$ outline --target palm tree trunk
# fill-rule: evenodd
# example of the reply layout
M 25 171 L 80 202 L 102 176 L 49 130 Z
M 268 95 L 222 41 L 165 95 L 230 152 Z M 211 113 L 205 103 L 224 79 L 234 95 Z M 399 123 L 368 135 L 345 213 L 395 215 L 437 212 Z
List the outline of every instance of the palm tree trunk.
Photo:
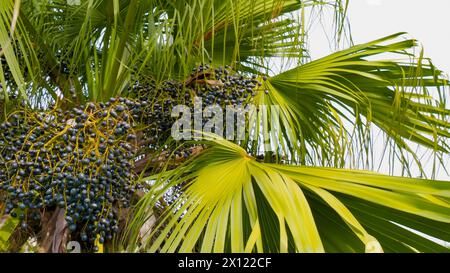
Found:
M 41 232 L 39 236 L 39 252 L 44 253 L 65 253 L 68 241 L 69 235 L 67 223 L 65 219 L 65 209 L 58 208 L 54 211 L 45 213 L 42 220 L 42 227 Z

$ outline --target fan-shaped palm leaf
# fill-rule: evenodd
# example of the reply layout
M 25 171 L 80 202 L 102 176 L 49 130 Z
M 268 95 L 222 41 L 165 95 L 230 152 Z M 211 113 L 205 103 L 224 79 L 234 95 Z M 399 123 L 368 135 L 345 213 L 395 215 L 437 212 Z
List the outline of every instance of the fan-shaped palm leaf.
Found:
M 400 149 L 400 153 L 411 153 L 420 167 L 420 162 L 413 149 L 407 141 L 411 141 L 437 152 L 448 152 L 449 148 L 446 142 L 450 135 L 449 110 L 445 108 L 445 92 L 449 82 L 440 76 L 441 72 L 437 70 L 421 56 L 417 59 L 405 51 L 415 47 L 415 40 L 405 40 L 384 45 L 382 44 L 398 37 L 401 33 L 365 44 L 355 46 L 351 48 L 308 63 L 270 78 L 263 85 L 256 99 L 257 104 L 279 105 L 281 114 L 280 121 L 282 129 L 279 135 L 287 143 L 288 151 L 279 151 L 291 157 L 293 161 L 305 164 L 319 164 L 331 166 L 344 166 L 346 156 L 358 149 L 362 153 L 372 145 L 370 137 L 370 124 L 375 124 L 391 138 Z M 408 62 L 393 60 L 376 60 L 378 55 L 388 53 L 412 59 Z M 365 154 L 363 161 L 369 157 Z
M 33 104 L 39 104 L 40 98 L 52 96 L 54 100 L 60 96 L 82 102 L 87 98 L 91 100 L 104 100 L 127 91 L 127 82 L 131 77 L 143 79 L 148 78 L 165 79 L 169 77 L 183 79 L 189 76 L 192 68 L 199 63 L 206 63 L 211 59 L 216 66 L 233 64 L 241 71 L 269 70 L 268 65 L 255 60 L 274 56 L 296 57 L 303 56 L 303 43 L 297 37 L 304 34 L 297 21 L 286 17 L 290 12 L 310 6 L 329 5 L 327 1 L 308 1 L 302 2 L 290 0 L 252 1 L 231 0 L 223 1 L 196 0 L 188 1 L 128 1 L 82 0 L 79 5 L 68 5 L 66 0 L 44 1 L 21 1 L 5 0 L 1 10 L 1 33 L 0 42 L 13 76 L 12 80 L 2 82 L 6 86 L 18 86 L 23 98 L 27 94 L 34 98 Z M 17 24 L 15 31 L 17 41 L 9 46 L 8 30 L 15 17 Z M 14 3 L 21 3 L 20 10 L 14 8 Z M 337 12 L 342 1 L 335 2 Z M 25 82 L 33 82 L 32 86 L 24 86 Z M 22 59 L 18 58 L 19 51 Z
M 446 240 L 450 240 L 450 184 L 445 182 L 385 176 L 370 172 L 326 168 L 293 166 L 261 163 L 252 158 L 240 147 L 224 140 L 215 140 L 206 151 L 190 162 L 167 174 L 161 174 L 154 188 L 142 201 L 142 208 L 148 207 L 171 186 L 185 184 L 185 190 L 177 201 L 161 216 L 159 225 L 153 232 L 150 240 L 143 242 L 146 250 L 165 252 L 285 252 L 289 251 L 304 252 L 342 251 L 347 252 L 411 251 L 436 252 L 449 251 L 444 247 L 407 229 L 403 226 Z M 139 213 L 131 227 L 145 220 L 147 215 Z

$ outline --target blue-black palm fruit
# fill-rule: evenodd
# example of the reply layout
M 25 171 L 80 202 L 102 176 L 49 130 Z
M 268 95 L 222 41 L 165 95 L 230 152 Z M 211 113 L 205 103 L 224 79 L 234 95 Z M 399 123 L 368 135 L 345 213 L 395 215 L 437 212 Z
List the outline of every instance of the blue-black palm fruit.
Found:
M 111 100 L 105 103 L 91 103 L 65 111 L 61 110 L 60 104 L 47 111 L 36 111 L 23 108 L 12 113 L 4 123 L 0 124 L 0 202 L 5 204 L 6 212 L 22 220 L 21 228 L 26 229 L 31 228 L 30 222 L 39 221 L 41 213 L 51 211 L 58 207 L 65 209 L 67 225 L 73 240 L 84 241 L 92 247 L 95 239 L 109 240 L 118 229 L 117 208 L 129 206 L 132 195 L 136 188 L 133 184 L 134 144 L 136 133 L 133 128 L 135 124 L 134 120 L 140 114 L 141 104 L 131 100 L 121 98 Z

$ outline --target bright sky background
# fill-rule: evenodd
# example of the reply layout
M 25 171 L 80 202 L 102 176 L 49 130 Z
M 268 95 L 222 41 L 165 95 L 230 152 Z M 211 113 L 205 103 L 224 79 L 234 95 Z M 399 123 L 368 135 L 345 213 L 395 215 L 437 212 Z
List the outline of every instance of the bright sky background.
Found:
M 355 44 L 365 43 L 374 40 L 399 32 L 408 32 L 408 38 L 417 39 L 424 48 L 425 52 L 425 56 L 431 58 L 434 64 L 441 70 L 450 76 L 450 0 L 350 0 L 348 14 L 353 40 Z M 314 14 L 310 20 L 315 21 L 310 26 L 309 41 L 310 50 L 312 59 L 316 59 L 335 51 L 335 48 L 330 48 L 330 42 L 326 36 L 330 31 L 330 22 L 333 17 L 333 13 L 323 14 L 322 18 L 315 18 Z M 437 179 L 449 180 L 450 176 L 442 171 L 438 171 Z M 384 162 L 378 171 L 388 173 L 388 167 Z M 383 148 L 382 140 L 378 139 L 375 145 L 379 147 L 379 152 Z
M 420 44 L 424 47 L 426 56 L 431 58 L 438 68 L 450 75 L 450 0 L 350 0 L 348 15 L 355 44 L 363 43 L 399 32 L 408 32 L 410 37 L 418 40 Z M 310 38 L 312 55 L 314 59 L 330 53 L 328 42 L 324 36 L 324 31 L 317 22 L 313 26 Z M 323 24 L 327 25 L 326 18 L 322 18 Z M 330 18 L 332 14 L 329 14 L 324 16 Z
M 349 15 L 353 36 L 355 43 L 362 43 L 398 32 L 407 32 L 421 43 L 425 50 L 425 54 L 432 59 L 436 66 L 450 75 L 450 0 L 350 0 Z

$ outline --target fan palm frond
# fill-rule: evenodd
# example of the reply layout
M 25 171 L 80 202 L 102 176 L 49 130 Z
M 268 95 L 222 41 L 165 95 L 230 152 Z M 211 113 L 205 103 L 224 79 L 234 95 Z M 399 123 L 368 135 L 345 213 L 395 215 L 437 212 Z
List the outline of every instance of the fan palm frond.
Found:
M 164 252 L 245 252 L 363 252 L 400 251 L 445 252 L 450 250 L 414 232 L 410 229 L 444 240 L 450 240 L 450 185 L 446 182 L 386 176 L 370 172 L 327 168 L 294 166 L 260 163 L 250 156 L 240 147 L 224 140 L 213 140 L 209 148 L 193 160 L 167 174 L 161 173 L 152 191 L 141 201 L 141 209 L 148 207 L 170 187 L 176 185 L 185 185 L 185 190 L 173 205 L 160 217 L 159 227 L 155 228 L 147 241 L 143 242 L 144 250 Z M 131 227 L 146 219 L 146 213 L 138 213 Z
M 450 151 L 447 142 L 450 135 L 449 110 L 445 108 L 445 92 L 448 92 L 448 82 L 433 65 L 421 56 L 416 58 L 408 52 L 417 43 L 413 40 L 405 40 L 397 42 L 390 42 L 403 33 L 399 33 L 391 36 L 335 53 L 279 74 L 265 81 L 256 99 L 257 104 L 276 105 L 280 107 L 280 122 L 282 129 L 278 134 L 287 144 L 283 153 L 294 161 L 304 164 L 319 164 L 327 166 L 343 167 L 348 159 L 348 155 L 367 152 L 362 158 L 363 163 L 370 158 L 368 147 L 374 146 L 370 137 L 372 124 L 381 129 L 398 147 L 399 158 L 408 169 L 404 154 L 411 154 L 421 169 L 421 163 L 419 157 L 411 146 L 411 142 L 434 151 L 439 156 Z M 380 54 L 394 54 L 409 60 L 404 61 L 393 59 L 381 59 Z

